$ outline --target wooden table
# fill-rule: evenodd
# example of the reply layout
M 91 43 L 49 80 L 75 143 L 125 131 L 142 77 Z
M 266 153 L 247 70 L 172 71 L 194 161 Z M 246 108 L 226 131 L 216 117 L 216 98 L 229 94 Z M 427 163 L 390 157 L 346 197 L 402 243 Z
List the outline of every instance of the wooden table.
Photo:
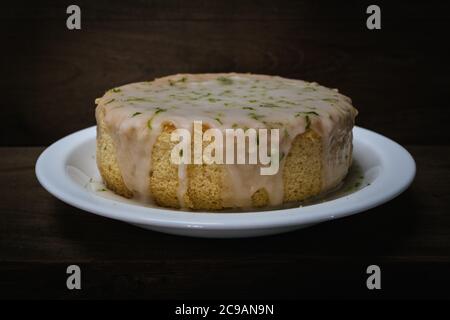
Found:
M 99 217 L 74 208 L 54 198 L 41 187 L 35 177 L 34 164 L 43 147 L 0 148 L 0 193 L 2 197 L 0 204 L 1 227 L 0 238 L 0 297 L 53 298 L 245 298 L 288 298 L 431 297 L 449 297 L 450 269 L 450 146 L 407 146 L 417 162 L 418 168 L 417 176 L 411 188 L 393 201 L 361 214 L 286 234 L 253 239 L 211 240 L 173 236 L 144 230 L 119 222 Z M 366 289 L 366 267 L 371 264 L 379 265 L 382 272 L 382 290 L 374 292 Z M 82 272 L 82 290 L 66 290 L 66 267 L 71 264 L 80 265 Z

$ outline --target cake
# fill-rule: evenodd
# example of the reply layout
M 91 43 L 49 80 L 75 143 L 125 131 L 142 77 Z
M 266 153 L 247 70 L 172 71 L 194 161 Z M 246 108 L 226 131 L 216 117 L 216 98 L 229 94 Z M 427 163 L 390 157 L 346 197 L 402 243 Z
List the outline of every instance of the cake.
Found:
M 107 188 L 124 197 L 165 207 L 212 211 L 239 208 L 274 207 L 287 203 L 301 201 L 326 192 L 338 186 L 345 177 L 352 162 L 352 130 L 357 111 L 352 105 L 351 100 L 336 89 L 330 89 L 316 83 L 273 76 L 232 73 L 212 74 L 178 74 L 144 82 L 133 83 L 112 89 L 96 100 L 97 142 L 97 164 L 104 183 Z M 176 129 L 182 128 L 192 132 L 194 121 L 201 121 L 203 131 L 213 128 L 223 131 L 230 128 L 255 129 L 279 129 L 279 170 L 274 175 L 260 175 L 260 164 L 204 164 L 174 163 L 171 159 L 171 152 L 177 143 L 170 138 Z M 204 147 L 209 143 L 203 141 Z

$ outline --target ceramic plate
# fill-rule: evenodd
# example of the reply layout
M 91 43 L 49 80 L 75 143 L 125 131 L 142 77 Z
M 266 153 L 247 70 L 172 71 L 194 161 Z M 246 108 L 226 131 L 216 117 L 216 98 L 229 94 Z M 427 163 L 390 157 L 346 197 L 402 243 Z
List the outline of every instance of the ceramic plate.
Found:
M 54 143 L 41 154 L 36 164 L 37 177 L 42 186 L 59 199 L 71 205 L 91 213 L 129 223 L 146 229 L 185 236 L 226 238 L 260 236 L 285 232 L 362 212 L 386 202 L 397 196 L 409 186 L 415 175 L 415 162 L 409 153 L 397 143 L 377 133 L 358 127 L 353 128 L 354 138 L 353 165 L 348 176 L 338 189 L 320 198 L 301 203 L 290 204 L 276 209 L 262 211 L 213 213 L 176 210 L 155 206 L 146 206 L 116 195 L 104 188 L 95 161 L 96 127 L 91 127 L 72 134 Z

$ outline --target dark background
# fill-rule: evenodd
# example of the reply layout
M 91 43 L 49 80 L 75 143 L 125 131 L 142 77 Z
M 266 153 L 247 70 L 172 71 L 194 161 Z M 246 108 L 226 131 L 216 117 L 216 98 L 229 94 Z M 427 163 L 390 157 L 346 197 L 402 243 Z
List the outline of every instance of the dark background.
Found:
M 271 74 L 314 81 L 327 86 L 336 87 L 352 98 L 360 113 L 357 124 L 380 132 L 404 144 L 446 143 L 450 140 L 448 103 L 449 75 L 449 52 L 446 47 L 449 36 L 449 5 L 444 1 L 399 1 L 377 2 L 382 8 L 382 30 L 372 32 L 366 28 L 366 7 L 373 2 L 355 1 L 169 1 L 101 1 L 76 1 L 82 12 L 82 31 L 71 31 L 66 28 L 66 9 L 71 1 L 12 1 L 2 5 L 0 33 L 4 45 L 1 51 L 2 73 L 0 84 L 3 93 L 2 106 L 1 145 L 14 146 L 47 145 L 72 132 L 94 124 L 94 100 L 110 88 L 130 82 L 141 81 L 175 73 L 232 71 Z
M 444 1 L 206 1 L 9 1 L 0 7 L 1 67 L 0 190 L 0 297 L 55 298 L 276 298 L 449 298 L 450 278 L 450 174 L 449 49 L 450 4 Z M 94 124 L 94 99 L 115 86 L 176 73 L 223 72 L 228 71 L 270 74 L 313 81 L 336 88 L 352 98 L 360 113 L 357 124 L 388 136 L 405 146 L 415 157 L 418 167 L 417 177 L 411 188 L 395 200 L 362 214 L 287 234 L 256 239 L 224 240 L 191 239 L 154 233 L 82 212 L 55 199 L 39 186 L 34 175 L 34 162 L 45 146 L 70 133 Z M 70 264 L 79 264 L 83 271 L 83 290 L 74 293 L 65 288 L 65 268 Z M 365 268 L 370 264 L 379 264 L 382 269 L 382 291 L 372 292 L 365 288 Z M 82 30 L 69 31 L 66 27 L 66 7 L 71 4 L 80 5 L 82 13 Z M 370 3 L 381 6 L 382 30 L 366 29 L 366 8 Z

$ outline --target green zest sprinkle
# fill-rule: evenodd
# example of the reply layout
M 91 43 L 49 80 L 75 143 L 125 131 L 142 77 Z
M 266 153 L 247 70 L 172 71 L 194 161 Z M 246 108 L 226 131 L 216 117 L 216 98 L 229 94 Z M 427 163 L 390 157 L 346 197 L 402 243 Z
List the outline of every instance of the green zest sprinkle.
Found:
M 331 98 L 326 98 L 321 100 L 332 103 L 336 103 L 339 101 L 337 99 Z
M 296 117 L 308 115 L 314 115 L 319 116 L 319 114 L 317 112 L 313 111 L 310 111 L 306 112 L 299 112 L 294 116 Z
M 97 191 L 99 192 L 103 192 L 107 190 L 104 188 L 99 189 Z
M 279 103 L 283 103 L 293 105 L 294 105 L 296 104 L 290 101 L 281 99 L 282 100 L 278 100 Z
M 219 101 L 219 99 L 213 98 L 208 98 L 208 101 L 211 102 L 215 102 Z
M 197 97 L 190 97 L 190 100 L 197 100 L 208 97 L 209 96 L 211 96 L 211 93 L 207 93 L 205 94 L 200 96 L 199 94 Z
M 221 124 L 222 126 L 223 124 L 223 123 L 220 118 L 215 118 L 215 120 Z
M 152 129 L 152 122 L 155 116 L 160 113 L 166 111 L 166 109 L 161 108 L 157 107 L 155 111 L 155 112 L 152 117 L 148 120 L 147 125 L 149 129 Z
M 260 107 L 267 108 L 275 108 L 280 107 L 272 103 L 264 103 L 260 105 Z M 270 100 L 270 97 L 269 98 Z
M 132 97 L 129 98 L 125 100 L 128 102 L 141 102 L 146 101 L 151 102 L 152 100 L 148 98 Z
M 155 115 L 159 113 L 164 112 L 167 110 L 162 108 L 157 107 L 155 113 Z
M 306 128 L 304 129 L 308 130 L 310 128 L 311 122 L 311 121 L 308 115 L 306 115 L 305 118 L 306 124 Z
M 264 118 L 264 116 L 256 114 L 257 113 L 252 112 L 248 114 L 252 119 L 257 120 L 261 119 L 263 116 Z
M 252 107 L 243 107 L 244 110 L 256 110 Z
M 114 98 L 110 100 L 105 103 L 105 105 L 106 105 L 116 100 Z
M 130 117 L 134 117 L 143 113 L 139 112 L 136 112 Z
M 218 81 L 223 85 L 231 85 L 233 82 L 234 81 L 226 77 L 221 76 L 223 77 L 218 77 L 217 80 Z
M 121 89 L 119 88 L 113 88 L 111 91 L 115 93 L 121 92 Z

